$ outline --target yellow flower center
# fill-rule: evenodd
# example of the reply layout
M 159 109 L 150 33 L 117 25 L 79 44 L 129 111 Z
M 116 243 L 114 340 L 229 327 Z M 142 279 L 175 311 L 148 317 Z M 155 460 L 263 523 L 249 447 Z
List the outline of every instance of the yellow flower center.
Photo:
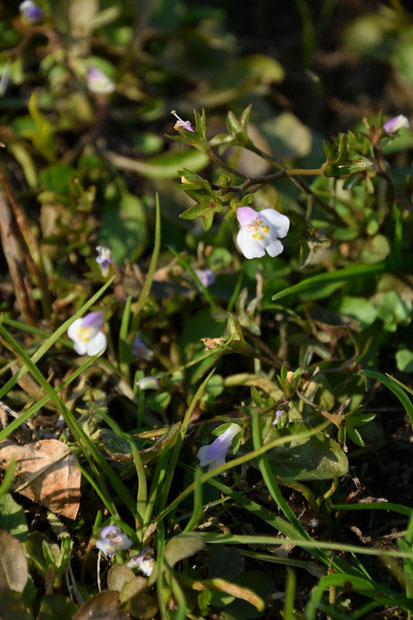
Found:
M 263 240 L 265 235 L 269 234 L 269 226 L 263 222 L 263 219 L 257 216 L 253 222 L 247 225 L 246 229 L 247 228 L 252 236 L 254 238 L 259 241 Z
M 89 342 L 93 334 L 93 330 L 89 327 L 85 327 L 81 326 L 78 330 L 77 337 L 80 340 L 85 343 Z

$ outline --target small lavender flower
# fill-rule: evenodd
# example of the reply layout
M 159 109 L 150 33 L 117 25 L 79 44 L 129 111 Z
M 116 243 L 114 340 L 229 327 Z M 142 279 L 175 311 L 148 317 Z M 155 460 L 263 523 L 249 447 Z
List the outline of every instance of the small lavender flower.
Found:
M 156 563 L 153 557 L 153 550 L 149 547 L 148 547 L 138 554 L 134 556 L 127 562 L 127 566 L 132 569 L 138 567 L 145 576 L 149 577 L 152 573 Z
M 287 235 L 289 229 L 290 221 L 288 217 L 280 213 L 274 209 L 265 209 L 259 212 L 249 207 L 239 207 L 237 210 L 237 218 L 240 225 L 240 229 L 237 238 L 237 242 L 241 251 L 247 259 L 258 258 L 263 257 L 266 252 L 272 257 L 279 255 L 284 249 L 282 244 L 279 240 Z
M 103 277 L 107 277 L 109 271 L 109 267 L 113 260 L 112 253 L 110 249 L 106 247 L 102 246 L 97 246 L 95 250 L 99 253 L 95 261 L 100 265 Z
M 95 546 L 107 556 L 110 557 L 114 555 L 118 552 L 129 548 L 132 544 L 132 540 L 127 535 L 122 532 L 118 526 L 112 525 L 103 528 L 100 534 L 100 539 L 97 541 Z
M 397 131 L 402 128 L 409 128 L 410 126 L 409 122 L 406 116 L 402 115 L 398 115 L 386 121 L 382 126 L 386 133 L 391 134 Z
M 146 361 L 150 361 L 154 359 L 154 354 L 152 350 L 148 348 L 138 335 L 136 335 L 134 341 L 132 349 L 132 356 L 142 359 Z
M 196 268 L 195 272 L 200 281 L 205 288 L 209 287 L 211 285 L 215 282 L 215 276 L 213 272 L 209 269 L 201 270 Z
M 177 114 L 175 110 L 172 110 L 171 113 L 173 115 L 178 119 L 174 126 L 174 129 L 177 130 L 180 128 L 182 128 L 190 132 L 196 133 L 195 132 L 193 128 L 192 129 L 191 123 L 189 120 L 185 121 L 182 120 Z
M 109 94 L 115 91 L 115 86 L 112 80 L 104 73 L 96 67 L 90 67 L 87 73 L 86 77 L 87 81 L 87 85 L 90 91 L 97 94 Z
M 214 468 L 224 464 L 226 456 L 233 439 L 241 430 L 240 426 L 233 423 L 228 427 L 226 431 L 216 438 L 210 445 L 202 446 L 199 450 L 197 455 L 200 462 L 200 466 L 203 467 L 209 464 L 209 471 Z
M 31 23 L 33 23 L 43 18 L 45 12 L 31 0 L 24 0 L 19 6 L 19 10 L 22 15 Z
M 283 410 L 277 410 L 276 412 L 274 421 L 272 423 L 273 426 L 276 426 L 278 423 L 280 419 L 284 412 Z
M 158 378 L 154 377 L 143 377 L 137 381 L 137 384 L 140 390 L 149 390 L 151 389 L 155 390 L 159 390 L 161 386 L 160 381 Z
M 97 354 L 102 355 L 106 348 L 107 344 L 107 340 L 105 334 L 100 330 L 103 325 L 105 320 L 103 312 L 96 311 L 88 314 L 82 318 L 75 320 L 67 330 L 68 337 L 74 342 L 74 350 L 80 355 L 85 355 L 93 356 Z

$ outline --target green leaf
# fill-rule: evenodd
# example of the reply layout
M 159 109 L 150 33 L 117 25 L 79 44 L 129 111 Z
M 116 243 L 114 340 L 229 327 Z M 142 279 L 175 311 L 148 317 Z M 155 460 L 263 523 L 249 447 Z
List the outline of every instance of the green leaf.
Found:
M 203 153 L 199 151 L 191 149 L 192 150 L 177 150 L 167 152 L 152 158 L 145 161 L 139 160 L 134 160 L 115 154 L 111 154 L 111 159 L 114 164 L 122 168 L 133 170 L 146 177 L 154 179 L 173 179 L 179 177 L 179 170 L 183 168 L 189 168 L 195 172 L 203 169 L 209 164 L 209 158 Z M 168 136 L 177 141 L 183 140 L 180 136 Z
M 166 543 L 165 550 L 164 559 L 168 567 L 172 567 L 180 561 L 193 555 L 204 548 L 205 544 L 203 537 L 199 534 L 195 532 L 189 532 L 184 534 L 180 534 L 172 538 Z
M 0 529 L 8 531 L 13 536 L 22 542 L 24 542 L 28 535 L 28 528 L 26 518 L 23 509 L 14 499 L 11 494 L 7 493 L 0 498 Z
M 376 371 L 370 370 L 361 370 L 360 374 L 375 380 L 379 380 L 395 394 L 404 407 L 413 429 L 413 405 L 409 397 L 403 389 L 399 384 L 395 382 L 391 376 L 386 376 Z
M 396 354 L 396 360 L 398 371 L 409 373 L 413 373 L 413 351 L 408 349 L 400 349 Z
M 14 591 L 10 589 L 0 590 L 0 602 L 1 616 L 2 620 L 33 620 L 33 616 L 26 611 L 26 606 L 23 600 L 22 593 Z
M 30 116 L 34 123 L 35 128 L 32 130 L 25 133 L 31 140 L 33 144 L 44 157 L 50 162 L 56 160 L 55 152 L 54 127 L 44 115 L 39 110 L 37 102 L 37 95 L 36 91 L 33 91 L 30 98 L 28 108 Z
M 290 159 L 308 156 L 311 150 L 312 140 L 311 131 L 294 115 L 289 112 L 283 112 L 274 119 L 266 121 L 262 126 L 262 130 L 265 136 L 268 140 L 276 158 L 281 159 Z
M 36 620 L 56 620 L 57 617 L 60 620 L 72 620 L 78 608 L 70 599 L 62 594 L 45 595 L 41 602 L 39 613 Z
M 137 259 L 144 250 L 147 240 L 147 226 L 144 207 L 138 197 L 125 190 L 122 193 L 120 201 L 116 200 L 111 201 L 104 206 L 103 215 L 103 224 L 99 234 L 99 242 L 110 247 L 115 262 L 122 263 L 125 258 Z
M 340 301 L 337 309 L 341 313 L 358 319 L 363 327 L 366 327 L 373 324 L 377 317 L 377 309 L 364 298 L 360 297 L 356 297 L 344 296 Z
M 273 301 L 280 299 L 283 297 L 309 289 L 311 289 L 319 284 L 338 282 L 345 282 L 355 278 L 358 279 L 363 276 L 371 276 L 385 272 L 385 264 L 381 264 L 374 265 L 359 265 L 352 267 L 348 267 L 331 272 L 316 275 L 306 279 L 297 284 L 292 286 L 277 293 L 272 298 Z
M 276 447 L 269 451 L 267 455 L 272 470 L 275 476 L 288 480 L 325 480 L 344 475 L 348 470 L 348 463 L 346 455 L 337 443 L 320 432 L 305 439 L 295 440 L 293 435 L 306 431 L 308 427 L 300 422 L 283 429 L 271 428 L 264 441 L 264 446 L 278 438 L 291 435 L 291 442 Z
M 376 264 L 384 261 L 390 252 L 390 245 L 386 237 L 380 234 L 378 234 L 373 237 L 368 239 L 365 243 L 362 250 L 360 257 L 363 263 L 368 264 Z
M 40 182 L 45 190 L 63 194 L 68 194 L 69 192 L 70 179 L 76 174 L 76 170 L 72 166 L 66 165 L 55 165 L 43 169 L 39 175 Z

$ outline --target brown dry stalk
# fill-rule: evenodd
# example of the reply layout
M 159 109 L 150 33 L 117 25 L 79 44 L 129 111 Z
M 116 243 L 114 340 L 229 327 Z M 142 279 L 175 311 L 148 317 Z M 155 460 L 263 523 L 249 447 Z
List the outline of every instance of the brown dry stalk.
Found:
M 25 213 L 15 199 L 8 181 L 1 165 L 0 168 L 0 183 L 11 207 L 16 224 L 20 234 L 16 234 L 16 240 L 20 247 L 21 254 L 25 264 L 34 281 L 41 291 L 41 301 L 43 311 L 46 317 L 50 316 L 50 300 L 47 282 L 44 272 L 39 245 L 35 236 L 32 232 L 28 223 Z
M 35 321 L 34 317 L 36 308 L 22 250 L 22 240 L 19 239 L 18 229 L 16 229 L 16 225 L 9 206 L 2 192 L 0 190 L 0 235 L 4 253 L 8 266 L 11 278 L 14 284 L 17 301 L 25 321 L 29 324 L 33 325 Z

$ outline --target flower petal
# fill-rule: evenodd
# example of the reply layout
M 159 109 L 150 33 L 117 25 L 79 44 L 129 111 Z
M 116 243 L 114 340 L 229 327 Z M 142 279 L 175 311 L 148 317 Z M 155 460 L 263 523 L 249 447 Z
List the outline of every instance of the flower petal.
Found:
M 70 339 L 76 342 L 78 339 L 78 331 L 79 329 L 82 325 L 82 318 L 78 318 L 80 319 L 75 320 L 70 326 L 67 331 L 67 334 Z
M 257 212 L 253 209 L 249 207 L 239 207 L 237 210 L 237 218 L 239 223 L 241 227 L 245 226 L 253 219 L 257 216 Z
M 280 213 L 274 209 L 265 209 L 260 212 L 270 224 L 271 226 L 275 228 L 275 236 L 281 238 L 285 237 L 289 231 L 290 221 L 288 217 Z
M 209 463 L 206 459 L 209 447 L 210 446 L 206 445 L 200 448 L 198 452 L 197 456 L 200 462 L 200 466 L 203 467 Z
M 86 351 L 87 355 L 91 356 L 98 355 L 102 355 L 106 348 L 107 344 L 107 340 L 105 334 L 99 330 L 94 337 L 92 337 L 86 345 Z
M 265 249 L 261 246 L 259 242 L 252 237 L 245 229 L 241 228 L 238 234 L 237 239 L 237 243 L 241 252 L 242 252 L 247 259 L 258 258 L 265 256 Z
M 284 247 L 282 243 L 277 239 L 274 239 L 267 245 L 266 250 L 267 252 L 270 257 L 275 257 L 282 253 L 284 249 Z
M 81 341 L 76 341 L 74 345 L 74 350 L 80 355 L 84 355 L 86 352 L 86 343 L 85 343 Z

